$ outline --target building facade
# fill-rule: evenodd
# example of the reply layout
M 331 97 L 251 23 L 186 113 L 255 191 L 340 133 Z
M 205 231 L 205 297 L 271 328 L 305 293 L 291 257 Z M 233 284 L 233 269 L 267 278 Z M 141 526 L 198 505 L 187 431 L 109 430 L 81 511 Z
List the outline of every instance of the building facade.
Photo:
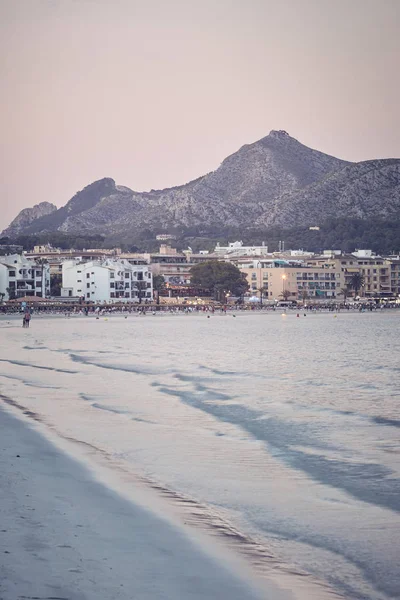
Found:
M 337 256 L 325 254 L 323 257 L 316 257 L 309 262 L 315 265 L 329 265 L 334 267 L 341 272 L 341 288 L 348 288 L 351 294 L 351 281 L 354 274 L 358 273 L 362 276 L 364 283 L 359 292 L 359 296 L 374 299 L 398 297 L 400 287 L 399 276 L 399 262 L 398 257 L 383 257 L 375 254 L 370 250 L 358 250 L 351 254 L 344 254 Z
M 134 265 L 123 259 L 119 260 L 106 259 L 102 260 L 82 262 L 78 260 L 64 261 L 62 265 L 62 284 L 61 297 L 81 297 L 87 302 L 112 302 L 119 301 L 132 302 L 151 301 L 153 297 L 152 272 L 146 264 Z
M 313 266 L 299 261 L 279 259 L 260 260 L 251 261 L 242 261 L 237 265 L 241 272 L 245 274 L 250 287 L 249 291 L 252 296 L 258 295 L 273 302 L 285 300 L 289 301 L 324 300 L 322 301 L 335 300 L 340 296 L 341 280 L 341 270 L 333 266 Z
M 43 297 L 41 298 L 49 297 L 50 293 L 50 272 L 48 263 L 39 260 L 29 259 L 21 254 L 14 254 L 0 257 L 0 293 L 5 301 L 30 296 Z
M 228 257 L 226 258 L 237 256 L 235 257 L 252 256 L 264 256 L 268 254 L 268 246 L 263 242 L 261 246 L 244 246 L 242 241 L 229 242 L 227 246 L 221 246 L 218 242 L 214 250 L 214 255 L 221 257 Z

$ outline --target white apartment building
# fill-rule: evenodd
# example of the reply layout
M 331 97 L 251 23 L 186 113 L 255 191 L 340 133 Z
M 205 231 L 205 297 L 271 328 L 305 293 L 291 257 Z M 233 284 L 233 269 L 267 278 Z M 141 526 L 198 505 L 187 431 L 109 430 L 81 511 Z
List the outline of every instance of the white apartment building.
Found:
M 5 301 L 20 298 L 27 296 L 46 297 L 50 296 L 50 272 L 48 263 L 44 263 L 36 260 L 27 258 L 23 255 L 17 254 L 0 256 L 0 293 Z
M 152 274 L 148 266 L 144 264 L 130 264 L 126 259 L 118 260 L 107 259 L 83 262 L 78 260 L 64 261 L 62 265 L 62 282 L 61 297 L 82 297 L 85 301 L 100 302 L 111 302 L 115 301 L 136 302 L 152 300 L 153 294 Z
M 227 246 L 222 246 L 218 243 L 214 250 L 214 255 L 219 257 L 223 257 L 230 258 L 236 256 L 236 257 L 249 256 L 264 256 L 268 255 L 268 246 L 263 242 L 261 246 L 244 246 L 242 241 L 229 242 Z

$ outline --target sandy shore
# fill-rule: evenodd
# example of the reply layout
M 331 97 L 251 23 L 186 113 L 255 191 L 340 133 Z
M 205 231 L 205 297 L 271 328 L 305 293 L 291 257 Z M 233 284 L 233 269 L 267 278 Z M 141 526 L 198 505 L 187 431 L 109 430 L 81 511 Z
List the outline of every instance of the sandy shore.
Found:
M 85 468 L 55 447 L 32 426 L 0 408 L 0 600 L 32 599 L 83 600 L 110 600 L 205 599 L 254 600 L 258 598 L 289 599 L 292 595 L 271 590 L 271 595 L 262 594 L 206 553 L 205 549 L 198 547 L 170 524 L 138 506 L 125 500 L 96 480 Z

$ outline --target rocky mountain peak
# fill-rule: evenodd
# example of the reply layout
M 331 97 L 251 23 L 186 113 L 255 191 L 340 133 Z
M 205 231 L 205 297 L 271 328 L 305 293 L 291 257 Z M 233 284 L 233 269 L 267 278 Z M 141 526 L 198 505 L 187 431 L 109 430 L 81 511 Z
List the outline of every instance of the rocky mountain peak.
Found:
M 269 137 L 273 138 L 282 139 L 286 139 L 292 137 L 284 130 L 271 130 L 269 134 Z
M 44 201 L 43 201 L 30 208 L 26 208 L 20 211 L 20 212 L 10 224 L 8 228 L 3 231 L 0 235 L 4 237 L 9 237 L 11 238 L 17 236 L 33 222 L 38 219 L 44 216 L 49 215 L 55 212 L 57 208 L 54 204 Z
M 350 163 L 306 146 L 282 130 L 272 130 L 266 137 L 244 146 L 226 158 L 217 169 L 184 185 L 162 190 L 138 193 L 119 185 L 112 178 L 105 178 L 86 186 L 61 208 L 27 223 L 22 232 L 27 234 L 54 231 L 77 233 L 95 233 L 131 239 L 145 229 L 157 232 L 179 227 L 217 228 L 222 231 L 228 227 L 252 228 L 283 224 L 287 227 L 319 224 L 329 217 L 386 217 L 400 212 L 400 160 L 374 160 L 362 163 Z

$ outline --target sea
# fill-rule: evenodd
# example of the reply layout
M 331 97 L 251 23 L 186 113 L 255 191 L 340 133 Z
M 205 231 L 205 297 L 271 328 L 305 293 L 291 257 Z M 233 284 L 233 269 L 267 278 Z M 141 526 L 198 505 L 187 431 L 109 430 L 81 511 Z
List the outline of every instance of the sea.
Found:
M 2 401 L 58 436 L 91 448 L 91 457 L 132 476 L 192 527 L 226 543 L 259 571 L 291 573 L 294 581 L 308 578 L 322 590 L 327 589 L 348 600 L 386 600 L 400 598 L 400 311 L 389 310 L 378 313 L 284 313 L 168 314 L 51 317 L 33 316 L 30 329 L 23 329 L 19 320 L 3 315 L 0 322 L 0 390 Z M 318 590 L 309 597 L 319 598 Z

